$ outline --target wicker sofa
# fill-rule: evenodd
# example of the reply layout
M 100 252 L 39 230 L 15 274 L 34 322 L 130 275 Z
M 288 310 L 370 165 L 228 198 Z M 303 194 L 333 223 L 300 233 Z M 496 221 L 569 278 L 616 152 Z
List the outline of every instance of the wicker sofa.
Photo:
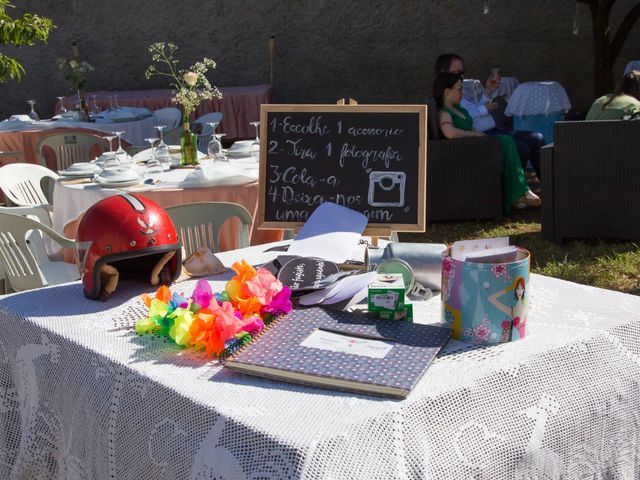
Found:
M 601 238 L 640 239 L 640 121 L 613 120 L 609 121 L 572 121 L 556 122 L 554 126 L 554 144 L 546 145 L 541 152 L 541 170 L 544 189 L 541 213 L 542 233 L 546 239 L 561 244 L 568 238 Z
M 440 132 L 435 101 L 427 99 L 428 113 L 427 178 L 427 221 L 493 218 L 499 220 L 502 216 L 502 189 L 501 182 L 499 140 L 489 137 L 474 137 L 451 140 L 443 138 Z

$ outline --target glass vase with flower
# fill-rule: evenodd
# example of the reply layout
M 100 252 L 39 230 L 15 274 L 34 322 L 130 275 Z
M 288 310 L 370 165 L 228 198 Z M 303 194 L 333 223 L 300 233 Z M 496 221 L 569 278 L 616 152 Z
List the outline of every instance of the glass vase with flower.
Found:
M 77 97 L 76 106 L 77 117 L 81 120 L 88 120 L 89 116 L 88 107 L 84 97 L 84 88 L 86 85 L 89 73 L 94 70 L 93 66 L 87 62 L 74 57 L 73 59 L 57 58 L 57 64 L 59 69 L 65 76 L 65 78 L 76 92 Z
M 174 56 L 178 47 L 171 43 L 158 42 L 149 46 L 149 51 L 152 55 L 152 64 L 146 70 L 145 77 L 149 79 L 154 76 L 166 76 L 170 78 L 170 85 L 174 90 L 172 101 L 182 106 L 183 114 L 183 133 L 180 140 L 181 150 L 181 165 L 198 165 L 197 150 L 197 137 L 190 127 L 190 116 L 202 101 L 222 97 L 217 87 L 211 85 L 205 74 L 216 66 L 214 61 L 205 57 L 201 62 L 197 62 L 187 69 L 183 70 L 177 68 L 178 61 Z

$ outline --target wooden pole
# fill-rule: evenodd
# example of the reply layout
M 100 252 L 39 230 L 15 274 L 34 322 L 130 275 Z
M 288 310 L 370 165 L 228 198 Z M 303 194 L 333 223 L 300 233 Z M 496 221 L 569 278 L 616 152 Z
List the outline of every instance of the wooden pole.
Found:
M 72 55 L 73 59 L 77 60 L 80 58 L 79 54 L 79 50 L 77 45 L 75 41 L 73 41 L 72 44 Z
M 274 80 L 274 65 L 276 49 L 275 36 L 271 35 L 269 39 L 269 72 L 270 84 L 273 88 Z

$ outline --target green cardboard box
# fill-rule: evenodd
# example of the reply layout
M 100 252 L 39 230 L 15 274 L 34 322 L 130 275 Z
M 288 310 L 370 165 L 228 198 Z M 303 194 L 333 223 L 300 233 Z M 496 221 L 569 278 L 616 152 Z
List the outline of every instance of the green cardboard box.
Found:
M 413 303 L 406 299 L 403 307 L 399 309 L 394 311 L 386 310 L 379 311 L 376 313 L 378 317 L 383 319 L 390 320 L 398 320 L 402 321 L 413 322 Z
M 376 312 L 387 311 L 394 312 L 403 308 L 405 301 L 405 287 L 403 278 L 401 274 L 392 273 L 394 274 L 379 274 L 376 280 L 368 286 L 368 308 L 369 312 Z

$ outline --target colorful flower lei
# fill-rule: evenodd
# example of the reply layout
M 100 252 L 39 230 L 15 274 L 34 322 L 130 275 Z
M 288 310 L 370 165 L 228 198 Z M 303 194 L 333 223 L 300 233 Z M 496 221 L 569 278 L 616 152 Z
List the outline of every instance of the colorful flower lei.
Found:
M 290 289 L 275 278 L 268 270 L 261 268 L 257 270 L 243 260 L 233 264 L 232 269 L 237 273 L 226 285 L 224 291 L 214 294 L 208 282 L 202 279 L 198 281 L 191 297 L 175 292 L 164 286 L 159 288 L 154 298 L 146 294 L 141 297 L 149 309 L 148 316 L 136 322 L 135 329 L 138 334 L 151 333 L 170 337 L 176 344 L 187 347 L 205 348 L 207 355 L 221 355 L 230 339 L 244 344 L 262 330 L 274 317 L 291 312 Z

